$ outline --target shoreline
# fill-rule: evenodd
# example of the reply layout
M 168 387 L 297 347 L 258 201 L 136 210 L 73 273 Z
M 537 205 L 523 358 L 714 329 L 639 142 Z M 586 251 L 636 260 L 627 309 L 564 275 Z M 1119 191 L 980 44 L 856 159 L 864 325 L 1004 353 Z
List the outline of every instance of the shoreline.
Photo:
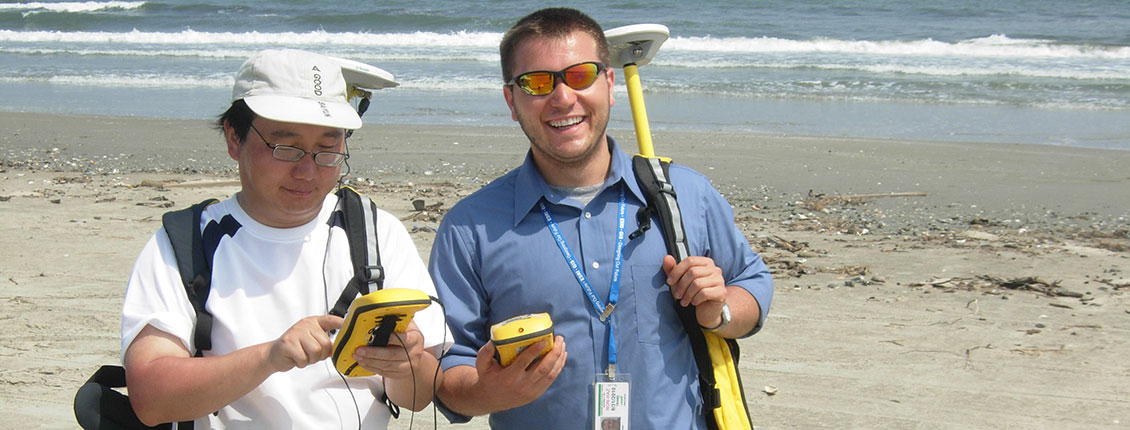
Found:
M 661 91 L 648 92 L 648 115 L 653 132 L 712 133 L 716 132 L 778 136 L 810 136 L 823 139 L 861 138 L 883 140 L 1011 144 L 1015 143 L 1080 148 L 1130 150 L 1130 126 L 1124 120 L 1126 108 L 1087 106 L 1060 107 L 1006 103 L 968 104 L 907 98 L 887 100 L 821 99 L 741 95 L 668 93 Z M 159 86 L 91 87 L 64 83 L 20 82 L 0 89 L 0 111 L 52 115 L 95 115 L 196 120 L 207 120 L 224 111 L 231 83 L 209 87 L 164 88 Z M 369 125 L 489 127 L 513 127 L 509 112 L 493 87 L 448 91 L 407 88 L 378 92 L 366 121 Z M 634 128 L 625 87 L 621 83 L 613 90 L 617 103 L 611 108 L 609 128 L 617 133 L 630 132 Z
M 971 143 L 812 137 L 723 132 L 687 132 L 653 131 L 656 152 L 705 174 L 736 207 L 744 203 L 781 208 L 812 198 L 925 192 L 923 197 L 872 200 L 877 210 L 898 211 L 915 221 L 935 224 L 986 220 L 1031 229 L 1070 229 L 1115 232 L 1130 221 L 1130 151 L 1028 144 Z M 6 150 L 4 165 L 55 171 L 107 175 L 147 172 L 235 175 L 235 164 L 228 157 L 220 136 L 209 121 L 91 116 L 0 113 L 0 142 Z M 429 180 L 436 178 L 480 186 L 522 163 L 528 144 L 518 127 L 472 126 L 423 126 L 367 124 L 350 139 L 350 180 L 387 184 Z M 896 217 L 856 215 L 872 231 L 898 232 L 910 228 L 909 222 Z M 637 152 L 632 131 L 610 131 L 625 152 Z
M 1122 428 L 1130 421 L 1130 311 L 1130 231 L 1130 151 L 1016 145 L 840 139 L 724 133 L 655 132 L 656 150 L 709 176 L 734 207 L 737 224 L 774 273 L 776 296 L 764 331 L 741 341 L 743 384 L 757 428 Z M 7 245 L 0 260 L 0 332 L 1 430 L 33 421 L 47 428 L 75 428 L 71 405 L 75 390 L 100 365 L 118 362 L 121 299 L 132 262 L 165 211 L 234 193 L 235 171 L 219 135 L 206 121 L 0 113 L 0 214 L 0 239 Z M 522 162 L 528 144 L 518 128 L 367 125 L 350 141 L 353 184 L 405 223 L 425 260 L 444 208 Z M 483 418 L 456 427 L 439 418 L 438 428 L 486 429 Z M 431 426 L 431 411 L 414 414 L 415 425 Z M 418 199 L 436 210 L 415 211 L 411 201 Z M 621 147 L 632 153 L 632 135 L 622 135 Z M 390 428 L 409 428 L 404 416 Z

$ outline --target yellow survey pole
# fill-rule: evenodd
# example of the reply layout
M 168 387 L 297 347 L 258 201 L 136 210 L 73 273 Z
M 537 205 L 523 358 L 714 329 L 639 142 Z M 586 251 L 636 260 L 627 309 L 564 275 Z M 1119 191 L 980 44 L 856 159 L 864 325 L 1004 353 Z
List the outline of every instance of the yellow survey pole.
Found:
M 628 64 L 623 67 L 634 125 L 638 143 L 639 150 L 641 155 L 647 158 L 655 158 L 646 110 L 643 98 L 642 88 L 638 72 L 638 66 L 635 64 Z

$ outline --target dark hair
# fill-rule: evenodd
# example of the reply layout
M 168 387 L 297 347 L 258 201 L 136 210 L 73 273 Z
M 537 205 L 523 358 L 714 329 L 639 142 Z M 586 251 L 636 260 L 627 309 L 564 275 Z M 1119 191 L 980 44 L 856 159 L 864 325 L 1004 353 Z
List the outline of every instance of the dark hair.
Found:
M 241 143 L 245 141 L 251 125 L 256 115 L 250 108 L 242 98 L 233 102 L 229 108 L 219 116 L 214 125 L 217 130 L 223 132 L 225 123 L 228 123 L 236 132 Z
M 526 40 L 533 38 L 562 38 L 576 31 L 581 31 L 591 36 L 596 42 L 596 47 L 600 61 L 606 64 L 610 63 L 608 47 L 604 32 L 598 23 L 587 15 L 577 10 L 569 8 L 546 8 L 532 13 L 522 18 L 504 35 L 500 44 L 500 51 L 503 81 L 508 82 L 513 78 L 514 52 L 519 44 Z

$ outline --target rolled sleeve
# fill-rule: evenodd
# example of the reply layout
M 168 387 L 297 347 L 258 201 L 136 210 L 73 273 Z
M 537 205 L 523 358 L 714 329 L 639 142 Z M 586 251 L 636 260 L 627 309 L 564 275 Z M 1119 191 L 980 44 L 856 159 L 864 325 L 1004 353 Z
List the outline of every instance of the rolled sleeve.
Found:
M 474 267 L 476 266 L 472 250 L 462 236 L 466 224 L 460 224 L 454 221 L 457 216 L 449 213 L 438 230 L 429 259 L 429 271 L 435 283 L 438 295 L 444 306 L 454 343 L 441 361 L 441 367 L 446 371 L 457 366 L 467 366 L 474 367 L 477 355 L 477 348 L 485 344 L 486 308 L 483 291 Z M 472 418 L 452 411 L 437 397 L 435 401 L 436 406 L 448 420 L 454 423 L 466 423 Z

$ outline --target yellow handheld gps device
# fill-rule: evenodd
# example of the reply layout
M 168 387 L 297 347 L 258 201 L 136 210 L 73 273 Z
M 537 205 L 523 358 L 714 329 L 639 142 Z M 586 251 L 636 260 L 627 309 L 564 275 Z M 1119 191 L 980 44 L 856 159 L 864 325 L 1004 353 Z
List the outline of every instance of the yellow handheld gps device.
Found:
M 353 301 L 345 317 L 344 323 L 333 344 L 333 358 L 336 369 L 344 375 L 353 377 L 374 375 L 373 373 L 359 366 L 351 356 L 359 346 L 386 346 L 392 332 L 404 333 L 415 313 L 430 305 L 431 299 L 423 291 L 403 288 L 390 288 L 376 291 L 357 298 Z
M 516 316 L 495 324 L 491 326 L 491 339 L 495 346 L 495 357 L 502 366 L 508 366 L 516 356 L 528 347 L 542 340 L 546 341 L 545 346 L 539 354 L 543 355 L 553 348 L 554 338 L 553 323 L 548 313 L 536 313 Z

